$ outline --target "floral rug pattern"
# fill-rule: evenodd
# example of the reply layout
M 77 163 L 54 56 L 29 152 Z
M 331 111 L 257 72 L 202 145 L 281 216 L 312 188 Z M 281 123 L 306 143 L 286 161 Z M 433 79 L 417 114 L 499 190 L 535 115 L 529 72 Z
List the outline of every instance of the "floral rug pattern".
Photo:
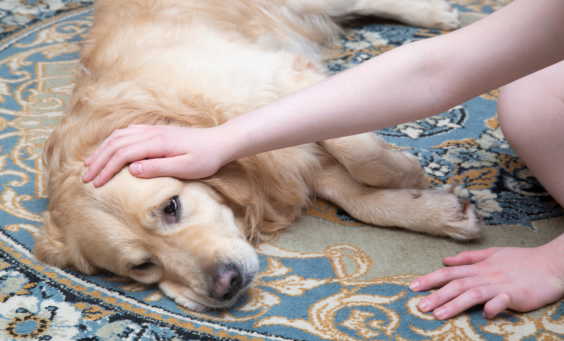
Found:
M 343 244 L 328 245 L 323 252 L 297 252 L 272 244 L 262 244 L 258 250 L 262 269 L 256 282 L 238 306 L 226 311 L 202 313 L 187 311 L 162 294 L 157 287 L 137 283 L 111 275 L 87 276 L 68 270 L 48 267 L 34 260 L 32 252 L 35 237 L 41 225 L 41 214 L 48 206 L 41 164 L 42 144 L 61 117 L 73 87 L 73 77 L 81 42 L 91 23 L 93 12 L 89 1 L 37 0 L 5 0 L 0 3 L 0 187 L 0 340 L 7 340 L 303 340 L 560 340 L 564 334 L 564 309 L 561 302 L 553 304 L 536 316 L 506 312 L 494 320 L 484 320 L 478 307 L 442 323 L 417 310 L 416 304 L 424 295 L 410 291 L 406 285 L 417 275 L 407 274 L 365 279 L 375 261 L 359 247 Z M 391 128 L 378 132 L 394 148 L 406 150 L 418 157 L 434 186 L 445 186 L 456 180 L 460 185 L 459 194 L 472 199 L 487 224 L 522 225 L 534 230 L 533 221 L 561 216 L 563 211 L 538 183 L 504 140 L 496 116 L 497 91 L 493 91 L 432 118 Z M 329 71 L 336 73 L 400 45 L 445 33 L 390 24 L 372 24 L 348 29 L 341 40 L 337 56 L 328 62 Z M 319 201 L 303 211 L 306 215 L 346 226 L 360 224 L 334 205 Z M 457 0 L 459 6 L 467 11 L 488 13 L 499 8 L 500 1 Z

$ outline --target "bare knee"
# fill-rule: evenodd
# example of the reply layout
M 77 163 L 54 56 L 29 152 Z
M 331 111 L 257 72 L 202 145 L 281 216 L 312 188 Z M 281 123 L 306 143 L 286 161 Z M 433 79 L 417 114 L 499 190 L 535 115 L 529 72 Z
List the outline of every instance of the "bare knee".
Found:
M 530 86 L 525 80 L 519 80 L 503 87 L 499 96 L 497 104 L 497 111 L 500 124 L 503 133 L 505 137 L 510 144 L 514 144 L 521 134 L 525 131 L 531 116 L 530 110 L 534 110 L 526 103 L 532 100 L 530 91 L 528 91 Z
M 499 120 L 502 131 L 506 139 L 513 147 L 518 149 L 519 146 L 543 137 L 546 132 L 546 127 L 550 126 L 555 117 L 560 112 L 559 108 L 562 102 L 557 98 L 553 85 L 546 76 L 545 73 L 540 72 L 535 74 L 530 75 L 505 86 L 502 90 L 498 99 L 497 107 Z
M 564 61 L 555 65 L 532 74 L 505 86 L 502 90 L 498 100 L 498 115 L 501 128 L 508 142 L 519 155 L 531 155 L 533 148 L 541 148 L 546 141 L 557 139 L 561 141 L 561 128 L 564 123 L 564 118 L 561 114 L 564 110 L 564 86 L 560 83 L 564 76 Z

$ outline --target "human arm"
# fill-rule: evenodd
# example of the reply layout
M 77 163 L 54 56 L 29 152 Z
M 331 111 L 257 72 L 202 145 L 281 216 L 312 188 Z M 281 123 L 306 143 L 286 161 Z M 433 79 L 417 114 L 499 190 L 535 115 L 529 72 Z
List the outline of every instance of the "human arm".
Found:
M 85 164 L 90 168 L 83 180 L 90 181 L 100 173 L 94 184 L 100 187 L 127 163 L 148 158 L 155 159 L 135 162 L 129 167 L 132 174 L 142 177 L 169 175 L 184 178 L 195 178 L 210 175 L 222 165 L 242 157 L 266 151 L 379 129 L 435 115 L 483 93 L 564 59 L 564 2 L 560 0 L 518 0 L 499 11 L 463 29 L 441 36 L 399 47 L 367 62 L 258 109 L 229 121 L 223 125 L 198 132 L 194 129 L 182 128 L 185 133 L 169 136 L 169 127 L 153 127 L 140 132 L 125 129 L 113 134 L 93 155 Z M 138 164 L 143 164 L 143 172 L 136 175 L 135 170 Z M 147 140 L 147 133 L 155 141 Z M 138 132 L 143 136 L 133 138 Z

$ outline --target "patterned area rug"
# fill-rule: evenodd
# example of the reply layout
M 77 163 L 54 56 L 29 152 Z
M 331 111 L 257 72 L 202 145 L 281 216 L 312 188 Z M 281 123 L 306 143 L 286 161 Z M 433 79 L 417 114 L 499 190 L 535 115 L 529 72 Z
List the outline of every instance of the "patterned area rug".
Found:
M 378 132 L 395 148 L 409 151 L 418 157 L 434 186 L 446 186 L 456 180 L 461 184 L 457 194 L 472 199 L 487 224 L 482 239 L 466 243 L 423 235 L 399 229 L 368 226 L 356 221 L 334 205 L 320 201 L 305 209 L 303 218 L 281 235 L 277 242 L 259 246 L 261 271 L 255 285 L 236 307 L 225 311 L 202 313 L 187 311 L 167 298 L 154 286 L 143 285 L 110 275 L 87 276 L 71 271 L 47 267 L 35 261 L 32 254 L 34 239 L 41 224 L 41 214 L 48 206 L 40 159 L 43 143 L 60 118 L 73 88 L 73 75 L 81 42 L 91 23 L 93 11 L 88 0 L 5 0 L 0 2 L 0 234 L 0 340 L 366 340 L 552 340 L 564 337 L 564 308 L 560 302 L 528 314 L 506 311 L 496 319 L 486 320 L 481 317 L 481 307 L 476 307 L 458 317 L 442 322 L 417 310 L 416 304 L 425 294 L 411 292 L 406 285 L 415 277 L 441 267 L 441 258 L 464 250 L 498 246 L 536 246 L 546 243 L 564 231 L 563 210 L 544 190 L 504 140 L 496 116 L 497 91 L 490 92 L 432 118 L 391 128 Z M 400 45 L 446 33 L 387 23 L 372 23 L 349 26 L 327 67 L 336 73 Z M 507 2 L 491 0 L 456 0 L 454 5 L 462 12 L 464 23 L 472 22 L 503 6 Z

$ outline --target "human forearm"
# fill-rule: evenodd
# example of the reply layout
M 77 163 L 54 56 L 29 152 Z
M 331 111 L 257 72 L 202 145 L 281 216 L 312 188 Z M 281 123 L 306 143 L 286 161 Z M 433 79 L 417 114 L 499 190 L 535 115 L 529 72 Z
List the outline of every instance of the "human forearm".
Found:
M 564 2 L 557 0 L 540 0 L 545 4 L 532 0 L 519 0 L 500 11 L 468 27 L 446 35 L 402 46 L 340 74 L 230 121 L 220 128 L 222 138 L 230 140 L 227 155 L 229 161 L 245 156 L 269 150 L 379 129 L 435 115 L 481 94 L 504 85 L 537 70 L 550 65 L 564 58 L 564 10 Z M 525 40 L 528 47 L 522 47 Z

